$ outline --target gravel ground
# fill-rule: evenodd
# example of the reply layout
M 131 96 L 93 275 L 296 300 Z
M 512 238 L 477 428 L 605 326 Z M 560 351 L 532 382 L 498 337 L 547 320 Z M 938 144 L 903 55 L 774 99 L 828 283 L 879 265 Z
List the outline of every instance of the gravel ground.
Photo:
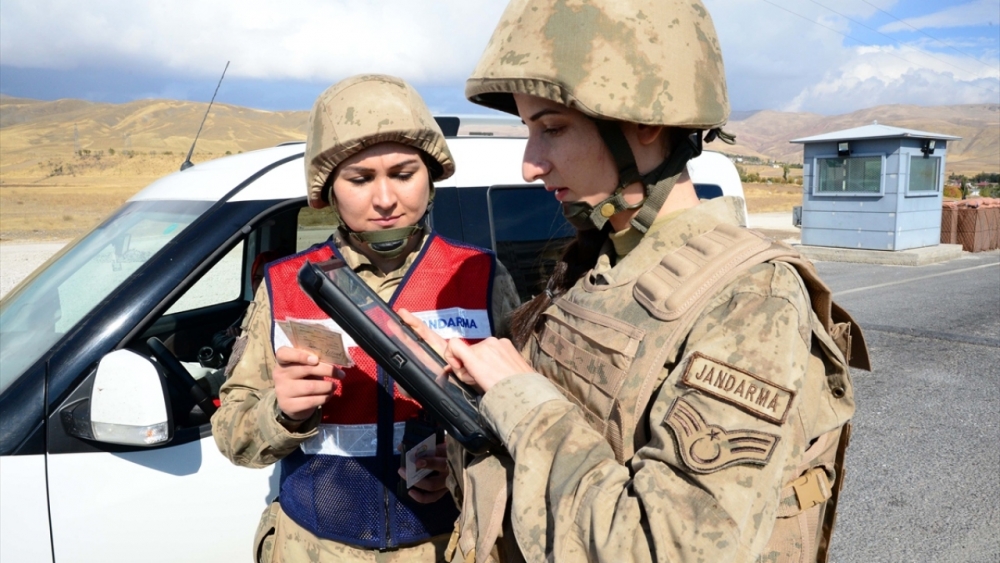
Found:
M 49 242 L 7 242 L 0 244 L 0 298 L 4 295 L 51 256 L 61 249 L 69 241 L 53 241 Z

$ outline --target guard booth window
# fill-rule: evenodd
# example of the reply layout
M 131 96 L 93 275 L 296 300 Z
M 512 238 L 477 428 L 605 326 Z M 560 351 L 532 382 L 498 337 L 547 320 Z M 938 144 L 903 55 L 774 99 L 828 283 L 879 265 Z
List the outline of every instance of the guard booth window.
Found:
M 492 241 L 498 259 L 508 268 L 523 303 L 542 291 L 562 251 L 575 235 L 575 231 L 563 217 L 559 202 L 539 186 L 535 185 L 519 186 L 493 186 L 487 191 Z
M 882 166 L 882 156 L 860 156 L 843 158 L 816 158 L 816 181 L 815 194 L 820 195 L 851 194 L 881 194 Z
M 908 190 L 911 192 L 932 192 L 936 193 L 938 189 L 938 181 L 940 174 L 940 157 L 929 157 L 923 158 L 915 156 L 910 158 L 910 164 Z

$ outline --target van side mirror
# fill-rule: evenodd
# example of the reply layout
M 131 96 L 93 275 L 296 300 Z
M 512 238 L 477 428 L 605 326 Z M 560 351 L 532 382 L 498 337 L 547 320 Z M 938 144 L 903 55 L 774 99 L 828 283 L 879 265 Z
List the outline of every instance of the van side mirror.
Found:
M 158 367 L 149 359 L 129 350 L 123 349 L 111 352 L 102 358 L 94 374 L 89 378 L 91 385 L 89 396 L 65 407 L 60 413 L 63 424 L 69 434 L 76 437 L 105 443 L 147 447 L 159 445 L 170 441 L 173 436 L 173 421 L 164 377 L 160 373 Z

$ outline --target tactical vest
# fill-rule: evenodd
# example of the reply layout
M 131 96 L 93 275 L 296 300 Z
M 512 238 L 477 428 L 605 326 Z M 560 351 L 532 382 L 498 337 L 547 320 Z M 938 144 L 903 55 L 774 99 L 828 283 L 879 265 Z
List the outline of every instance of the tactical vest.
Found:
M 830 289 L 820 280 L 813 266 L 789 246 L 771 240 L 761 234 L 721 222 L 665 256 L 648 256 L 648 264 L 640 267 L 641 274 L 604 286 L 589 273 L 545 310 L 544 326 L 527 345 L 532 366 L 558 387 L 568 399 L 580 407 L 591 426 L 605 437 L 622 465 L 648 441 L 648 409 L 668 370 L 679 361 L 687 335 L 710 301 L 730 283 L 756 266 L 768 262 L 784 262 L 796 269 L 813 306 L 814 344 L 807 376 L 825 377 L 832 397 L 845 400 L 828 429 L 817 436 L 805 436 L 805 443 L 816 440 L 803 456 L 795 478 L 783 488 L 773 533 L 761 553 L 779 553 L 779 561 L 825 561 L 834 519 L 837 496 L 843 480 L 843 461 L 853 409 L 853 392 L 846 364 L 870 370 L 866 347 L 859 328 L 845 312 L 832 302 Z M 451 545 L 467 559 L 490 560 L 483 552 L 498 537 L 481 538 L 489 524 L 468 522 L 464 513 Z M 465 482 L 473 487 L 477 479 L 506 494 L 506 485 L 493 474 L 464 475 Z M 500 496 L 483 490 L 475 492 L 478 499 Z M 476 519 L 488 511 L 488 507 L 478 507 Z M 757 554 L 743 554 L 748 561 Z
M 758 264 L 781 261 L 795 268 L 805 285 L 815 314 L 813 331 L 819 343 L 813 350 L 808 376 L 825 377 L 832 397 L 846 400 L 836 413 L 834 426 L 819 436 L 804 436 L 805 444 L 816 440 L 802 458 L 798 478 L 783 491 L 778 520 L 766 551 L 786 552 L 790 543 L 804 542 L 803 551 L 826 549 L 825 538 L 832 529 L 833 506 L 842 481 L 842 459 L 853 411 L 852 386 L 845 367 L 850 357 L 856 367 L 868 368 L 866 346 L 849 316 L 832 303 L 830 289 L 820 280 L 813 266 L 793 249 L 758 233 L 721 223 L 712 230 L 691 238 L 684 246 L 664 256 L 646 272 L 616 288 L 599 288 L 589 276 L 561 297 L 546 312 L 546 325 L 531 343 L 531 364 L 560 388 L 569 399 L 580 406 L 590 424 L 608 440 L 619 463 L 624 463 L 648 441 L 648 406 L 669 368 L 678 362 L 686 335 L 709 303 L 723 288 Z M 559 328 L 569 325 L 578 335 L 593 327 L 604 347 L 616 351 L 602 358 L 590 357 L 579 342 L 570 342 Z M 576 373 L 594 372 L 589 382 L 562 367 L 583 361 L 593 362 L 597 369 L 576 365 Z M 614 317 L 599 312 L 608 302 L 627 303 Z M 808 533 L 799 531 L 803 519 Z M 832 522 L 823 523 L 828 513 Z
M 330 241 L 268 265 L 266 279 L 273 314 L 272 343 L 275 349 L 291 344 L 278 323 L 290 319 L 318 322 L 342 334 L 347 350 L 355 364 L 323 407 L 319 433 L 281 461 L 280 499 L 283 511 L 297 523 L 319 537 L 361 547 L 387 549 L 423 540 L 450 531 L 457 515 L 453 500 L 447 497 L 428 505 L 395 495 L 400 464 L 398 450 L 406 420 L 421 415 L 422 409 L 417 402 L 401 394 L 390 377 L 300 290 L 295 276 L 305 261 L 321 262 L 341 254 Z M 495 261 L 494 254 L 431 234 L 388 303 L 395 309 L 407 308 L 445 338 L 459 337 L 475 341 L 492 335 L 491 293 Z

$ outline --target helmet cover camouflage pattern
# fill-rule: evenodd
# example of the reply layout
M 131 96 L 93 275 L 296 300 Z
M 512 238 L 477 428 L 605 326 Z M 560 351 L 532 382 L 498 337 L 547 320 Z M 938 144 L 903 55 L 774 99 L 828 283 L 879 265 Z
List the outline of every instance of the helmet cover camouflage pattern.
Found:
M 455 164 L 441 130 L 420 96 L 413 87 L 401 79 L 392 76 L 371 74 L 353 76 L 331 86 L 318 97 L 310 114 L 305 154 L 306 184 L 310 207 L 318 208 L 327 207 L 328 178 L 339 164 L 353 155 L 378 143 L 395 142 L 411 146 L 424 152 L 439 168 L 429 170 L 432 181 L 447 179 L 455 172 Z
M 511 94 L 520 93 L 541 97 L 578 110 L 593 118 L 703 130 L 721 127 L 727 120 L 730 111 L 720 46 L 711 17 L 700 0 L 511 0 L 474 72 L 466 83 L 465 96 L 474 103 L 517 114 Z

